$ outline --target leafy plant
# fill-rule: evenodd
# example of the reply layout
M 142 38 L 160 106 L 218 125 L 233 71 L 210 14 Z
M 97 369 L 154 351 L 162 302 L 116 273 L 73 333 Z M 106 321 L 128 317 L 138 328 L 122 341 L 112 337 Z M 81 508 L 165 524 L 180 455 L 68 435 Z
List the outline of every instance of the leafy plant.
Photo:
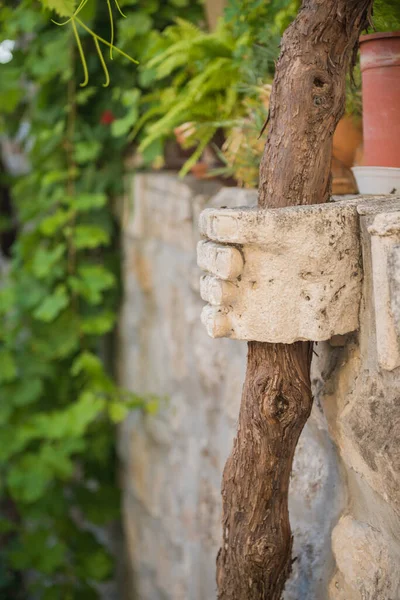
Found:
M 240 187 L 257 188 L 259 177 L 259 165 L 266 140 L 260 134 L 268 115 L 271 85 L 249 87 L 247 98 L 241 102 L 246 113 L 235 121 L 234 126 L 230 128 L 227 138 L 219 154 L 221 160 L 225 166 L 212 172 L 227 177 L 234 177 Z
M 214 33 L 207 33 L 185 20 L 177 19 L 175 24 L 166 29 L 152 51 L 153 55 L 141 72 L 151 80 L 167 82 L 157 94 L 158 102 L 154 102 L 154 93 L 143 99 L 153 104 L 144 114 L 133 131 L 132 138 L 142 126 L 146 125 L 145 136 L 139 147 L 139 151 L 143 152 L 159 140 L 163 141 L 168 138 L 176 127 L 187 121 L 194 121 L 196 125 L 195 135 L 188 143 L 189 147 L 196 143 L 197 147 L 181 173 L 185 174 L 198 159 L 205 147 L 209 143 L 218 127 L 218 121 L 232 118 L 236 114 L 238 103 L 238 91 L 237 87 L 239 79 L 237 66 L 233 60 L 233 50 L 240 41 L 235 40 L 226 26 L 222 21 Z
M 137 139 L 138 133 L 142 135 L 139 151 L 143 152 L 158 143 L 160 148 L 177 128 L 184 148 L 194 149 L 181 171 L 181 175 L 185 175 L 201 156 L 204 150 L 213 140 L 217 132 L 222 128 L 227 136 L 231 128 L 237 126 L 237 119 L 246 118 L 247 108 L 242 104 L 250 89 L 269 82 L 273 75 L 275 59 L 279 51 L 280 29 L 284 20 L 294 15 L 298 3 L 282 0 L 270 2 L 230 0 L 224 16 L 214 32 L 207 32 L 181 19 L 177 19 L 175 24 L 167 28 L 145 56 L 139 69 L 144 80 L 151 85 L 161 82 L 162 88 L 144 97 L 146 111 L 131 132 L 132 139 Z
M 128 144 L 125 130 L 138 118 L 141 89 L 138 74 L 125 59 L 114 63 L 112 90 L 103 89 L 104 72 L 89 34 L 84 32 L 81 40 L 92 85 L 79 89 L 79 55 L 71 29 L 55 27 L 38 5 L 26 0 L 0 8 L 0 21 L 4 38 L 15 41 L 11 61 L 3 65 L 0 86 L 1 109 L 0 122 L 1 135 L 13 141 L 8 147 L 19 145 L 29 160 L 29 167 L 15 177 L 3 176 L 3 185 L 10 187 L 13 211 L 11 222 L 18 224 L 17 239 L 10 250 L 10 266 L 0 285 L 0 522 L 1 553 L 0 597 L 17 599 L 16 580 L 21 585 L 20 596 L 62 600 L 97 597 L 97 583 L 111 576 L 114 562 L 96 533 L 96 526 L 105 526 L 120 515 L 115 463 L 115 427 L 131 409 L 155 410 L 155 398 L 139 397 L 116 385 L 106 349 L 116 323 L 120 291 L 118 226 L 112 199 L 123 193 L 124 157 Z M 170 24 L 177 8 L 172 3 L 120 2 L 128 18 L 117 21 L 115 35 L 122 50 L 140 57 L 159 31 Z M 107 3 L 99 5 L 88 23 L 102 38 L 107 35 L 109 24 Z M 30 592 L 17 574 L 29 571 Z M 188 13 L 201 14 L 197 3 Z M 141 28 L 133 29 L 136 18 Z
M 400 31 L 400 3 L 396 0 L 375 0 L 373 10 L 373 23 L 376 30 L 380 32 L 393 31 Z
M 91 36 L 101 65 L 104 72 L 105 80 L 102 87 L 108 87 L 110 81 L 110 77 L 106 61 L 104 59 L 100 44 L 107 46 L 109 49 L 110 59 L 113 60 L 113 52 L 120 54 L 132 62 L 137 64 L 139 62 L 114 45 L 114 40 L 115 28 L 113 11 L 111 0 L 106 0 L 110 25 L 110 39 L 109 41 L 101 37 L 86 24 L 79 16 L 83 12 L 88 12 L 92 18 L 96 7 L 96 0 L 81 0 L 78 4 L 76 0 L 40 0 L 43 8 L 55 12 L 58 16 L 67 18 L 63 22 L 53 21 L 54 24 L 61 27 L 66 26 L 70 26 L 74 37 L 79 54 L 83 70 L 84 78 L 81 87 L 85 87 L 89 82 L 89 74 L 84 50 L 81 41 L 79 31 L 80 28 Z M 120 7 L 118 0 L 114 0 L 115 7 L 123 18 L 125 16 Z

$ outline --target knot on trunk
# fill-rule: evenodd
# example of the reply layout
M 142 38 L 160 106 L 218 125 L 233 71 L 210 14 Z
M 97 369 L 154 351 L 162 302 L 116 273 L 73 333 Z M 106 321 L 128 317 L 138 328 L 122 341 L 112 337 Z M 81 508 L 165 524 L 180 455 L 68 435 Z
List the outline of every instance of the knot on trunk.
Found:
M 290 402 L 282 393 L 278 393 L 272 395 L 268 394 L 264 397 L 263 402 L 263 411 L 265 416 L 269 421 L 274 422 L 280 422 L 284 420 L 290 406 Z

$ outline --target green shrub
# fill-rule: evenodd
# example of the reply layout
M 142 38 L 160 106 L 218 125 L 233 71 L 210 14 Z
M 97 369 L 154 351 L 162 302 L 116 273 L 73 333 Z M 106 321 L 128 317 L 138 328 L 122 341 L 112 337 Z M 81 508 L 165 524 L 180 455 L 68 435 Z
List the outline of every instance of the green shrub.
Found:
M 37 598 L 62 600 L 97 597 L 97 583 L 112 576 L 113 560 L 95 532 L 94 526 L 106 526 L 119 516 L 119 492 L 116 480 L 115 427 L 131 409 L 154 410 L 155 399 L 138 397 L 116 385 L 106 349 L 116 323 L 121 288 L 119 238 L 114 199 L 123 192 L 124 154 L 128 148 L 126 130 L 137 120 L 142 89 L 137 68 L 122 57 L 103 55 L 109 65 L 112 87 L 103 89 L 104 72 L 91 36 L 82 29 L 81 38 L 91 84 L 81 89 L 82 67 L 72 29 L 51 24 L 49 13 L 28 0 L 0 8 L 0 21 L 4 39 L 16 40 L 12 61 L 3 65 L 0 86 L 1 109 L 0 118 L 1 133 L 21 142 L 29 161 L 29 170 L 17 177 L 1 176 L 10 189 L 18 238 L 11 249 L 9 272 L 0 285 L 0 532 L 1 540 L 0 597 L 17 599 L 16 581 L 20 581 L 22 599 L 31 593 Z M 139 59 L 159 31 L 170 25 L 177 9 L 175 0 L 169 2 L 140 0 L 134 2 L 120 2 L 128 18 L 117 20 L 116 39 L 123 50 Z M 97 4 L 97 11 L 80 16 L 104 39 L 110 34 L 107 4 Z M 18 573 L 31 572 L 29 592 L 25 590 Z M 191 2 L 190 14 L 201 15 L 198 3 Z

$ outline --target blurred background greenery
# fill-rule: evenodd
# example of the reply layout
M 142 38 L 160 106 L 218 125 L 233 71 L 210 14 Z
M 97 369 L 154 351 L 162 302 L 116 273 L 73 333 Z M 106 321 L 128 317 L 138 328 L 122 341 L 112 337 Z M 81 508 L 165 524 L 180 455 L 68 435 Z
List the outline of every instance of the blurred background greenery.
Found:
M 169 168 L 226 178 L 227 183 L 256 187 L 258 180 L 258 166 L 265 139 L 257 139 L 268 114 L 269 94 L 282 33 L 299 10 L 299 0 L 228 0 L 223 17 L 210 29 L 202 0 L 120 0 L 119 5 L 93 0 L 79 4 L 73 0 L 14 0 L 0 3 L 0 132 L 1 148 L 0 183 L 0 311 L 2 320 L 0 337 L 0 598 L 17 600 L 31 598 L 66 600 L 99 598 L 101 582 L 112 579 L 115 560 L 105 532 L 119 517 L 119 496 L 115 450 L 115 427 L 132 409 L 156 411 L 156 398 L 140 398 L 116 385 L 113 340 L 121 291 L 119 234 L 117 200 L 123 194 L 125 174 L 132 169 Z M 396 2 L 378 0 L 380 28 L 390 27 L 400 10 Z M 348 88 L 348 112 L 360 114 L 360 84 Z M 59 27 L 50 20 L 64 21 L 80 6 L 79 21 Z M 106 43 L 111 39 L 110 9 L 113 15 L 115 48 L 112 61 Z M 99 36 L 102 55 L 91 32 Z M 137 67 L 120 52 L 140 62 Z

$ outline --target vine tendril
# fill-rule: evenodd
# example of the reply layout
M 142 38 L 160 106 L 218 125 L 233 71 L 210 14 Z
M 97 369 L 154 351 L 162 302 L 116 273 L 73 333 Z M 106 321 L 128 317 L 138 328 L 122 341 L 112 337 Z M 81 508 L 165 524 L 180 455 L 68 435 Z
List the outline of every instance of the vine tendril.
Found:
M 113 56 L 114 36 L 114 24 L 112 11 L 111 4 L 110 0 L 107 0 L 107 4 L 109 13 L 110 21 L 110 28 L 111 32 L 110 37 L 110 44 L 111 44 L 109 52 L 110 54 L 110 59 L 113 60 Z
M 81 87 L 85 87 L 89 81 L 89 77 L 87 65 L 83 49 L 77 28 L 75 22 L 75 18 L 73 18 L 71 22 L 74 34 L 79 52 L 81 60 L 83 70 L 84 74 L 84 80 L 80 85 Z
M 103 83 L 103 87 L 108 87 L 110 83 L 110 78 L 108 69 L 102 53 L 101 50 L 99 43 L 96 37 L 94 37 L 94 41 L 97 53 L 98 53 L 99 59 L 105 74 L 105 83 Z
M 52 22 L 58 26 L 64 26 L 70 23 L 72 27 L 81 60 L 84 76 L 84 80 L 79 86 L 84 87 L 89 83 L 89 75 L 83 47 L 79 35 L 77 24 L 80 26 L 93 38 L 98 56 L 102 66 L 105 76 L 105 82 L 102 87 L 108 87 L 110 80 L 110 76 L 99 42 L 104 44 L 109 47 L 109 51 L 110 59 L 113 60 L 113 52 L 115 51 L 133 63 L 138 65 L 138 61 L 134 59 L 126 53 L 114 45 L 115 34 L 115 30 L 111 0 L 106 0 L 107 4 L 110 21 L 110 41 L 108 41 L 98 35 L 83 22 L 78 16 L 89 0 L 80 0 L 80 3 L 72 15 L 65 22 L 58 22 L 52 19 Z M 126 15 L 121 10 L 118 0 L 114 0 L 119 13 L 126 19 Z
M 64 22 L 60 23 L 52 19 L 51 19 L 53 23 L 59 26 L 63 26 L 69 24 L 80 12 L 84 7 L 87 4 L 88 0 L 81 0 L 81 1 L 78 7 L 69 19 L 68 19 Z
M 119 4 L 118 0 L 115 0 L 115 3 L 118 10 L 122 17 L 126 18 L 126 16 L 121 9 Z
M 79 25 L 83 28 L 91 35 L 99 41 L 103 43 L 109 47 L 111 47 L 111 43 L 106 40 L 98 35 L 81 21 L 80 19 L 76 17 L 75 19 Z M 114 50 L 126 58 L 131 62 L 135 64 L 140 64 L 138 63 L 140 62 L 133 58 L 117 47 L 116 46 L 112 46 Z

